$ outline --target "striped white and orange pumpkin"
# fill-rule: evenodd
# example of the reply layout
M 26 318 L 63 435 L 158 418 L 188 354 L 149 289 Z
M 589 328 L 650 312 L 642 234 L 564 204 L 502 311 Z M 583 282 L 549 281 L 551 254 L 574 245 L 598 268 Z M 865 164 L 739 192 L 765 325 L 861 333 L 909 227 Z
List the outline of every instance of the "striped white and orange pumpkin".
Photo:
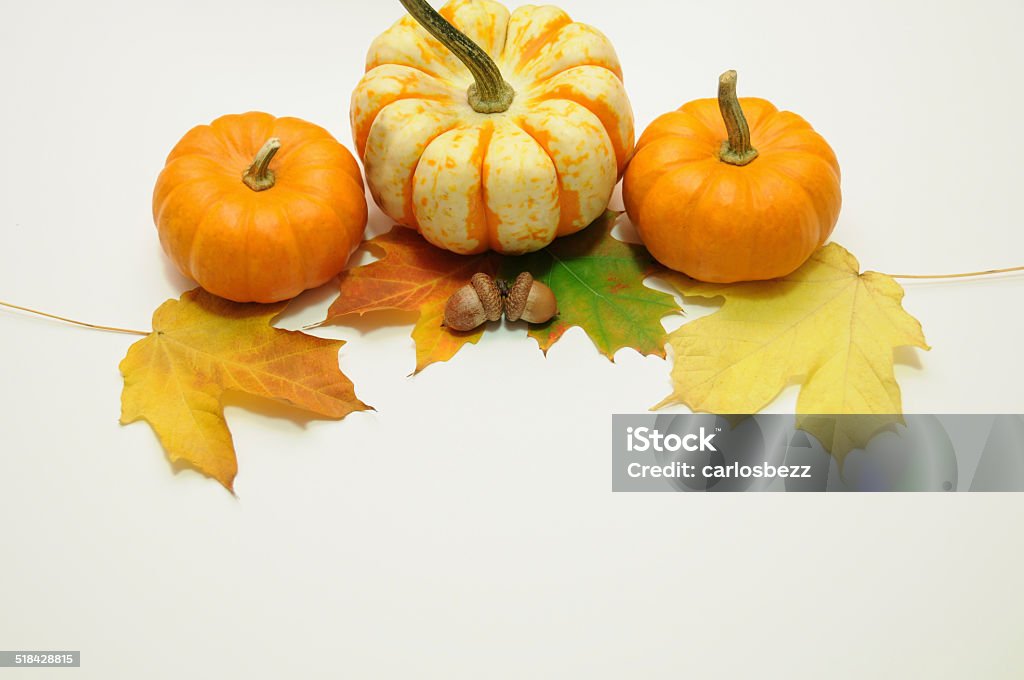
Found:
M 526 6 L 512 12 L 493 0 L 451 0 L 437 13 L 423 0 L 401 0 L 410 13 L 373 42 L 367 60 L 367 72 L 352 96 L 351 116 L 354 138 L 373 197 L 384 213 L 402 225 L 419 230 L 430 243 L 463 255 L 492 250 L 509 254 L 531 253 L 590 224 L 604 212 L 635 144 L 632 110 L 624 88 L 619 60 L 609 40 L 595 28 L 573 21 L 563 10 L 549 6 Z M 482 95 L 475 100 L 467 94 L 473 89 Z

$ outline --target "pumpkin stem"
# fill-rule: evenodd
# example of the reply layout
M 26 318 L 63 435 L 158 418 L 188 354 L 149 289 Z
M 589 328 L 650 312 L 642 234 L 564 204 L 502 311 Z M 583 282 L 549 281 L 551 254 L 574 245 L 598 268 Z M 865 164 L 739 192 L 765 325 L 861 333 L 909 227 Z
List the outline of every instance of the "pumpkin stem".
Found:
M 759 152 L 751 146 L 750 130 L 737 95 L 737 73 L 734 69 L 721 75 L 719 83 L 719 105 L 728 133 L 728 140 L 724 141 L 721 148 L 720 159 L 724 162 L 738 166 L 743 166 L 748 164 L 758 157 Z
M 281 141 L 277 138 L 271 138 L 260 149 L 252 163 L 245 171 L 242 178 L 244 183 L 253 191 L 259 192 L 274 188 L 276 181 L 275 173 L 269 169 L 270 163 L 281 147 Z
M 463 62 L 475 79 L 475 83 L 468 88 L 468 100 L 471 107 L 477 112 L 487 114 L 504 112 L 509 109 L 515 96 L 514 90 L 504 79 L 496 64 L 485 51 L 433 9 L 425 0 L 399 0 L 418 23 Z

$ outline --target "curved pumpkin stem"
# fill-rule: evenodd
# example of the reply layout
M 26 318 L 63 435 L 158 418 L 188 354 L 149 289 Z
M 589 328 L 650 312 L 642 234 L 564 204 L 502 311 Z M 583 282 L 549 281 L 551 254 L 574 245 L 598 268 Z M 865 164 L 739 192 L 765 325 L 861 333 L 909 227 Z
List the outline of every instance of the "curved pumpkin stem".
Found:
M 477 112 L 486 114 L 506 112 L 510 107 L 515 97 L 514 89 L 506 82 L 497 66 L 486 52 L 438 13 L 424 0 L 399 0 L 411 16 L 426 30 L 462 61 L 474 77 L 475 83 L 468 89 L 468 100 L 471 107 Z
M 719 105 L 728 133 L 728 140 L 723 142 L 719 158 L 724 162 L 738 166 L 743 166 L 748 164 L 758 157 L 759 152 L 752 147 L 749 127 L 737 95 L 737 73 L 734 69 L 721 75 L 719 82 Z
M 263 146 L 257 154 L 253 162 L 245 171 L 242 178 L 244 183 L 252 190 L 256 192 L 264 191 L 274 187 L 276 182 L 275 174 L 269 168 L 270 163 L 281 147 L 281 141 L 277 138 L 270 138 Z

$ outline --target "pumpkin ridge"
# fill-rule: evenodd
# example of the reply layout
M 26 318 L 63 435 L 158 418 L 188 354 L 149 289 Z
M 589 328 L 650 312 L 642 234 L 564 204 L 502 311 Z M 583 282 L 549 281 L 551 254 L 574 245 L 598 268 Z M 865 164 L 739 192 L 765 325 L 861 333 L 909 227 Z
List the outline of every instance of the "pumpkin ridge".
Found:
M 766 148 L 775 146 L 788 136 L 797 133 L 809 132 L 815 135 L 819 140 L 824 141 L 822 137 L 816 132 L 811 124 L 802 117 L 792 112 L 776 109 L 772 114 L 764 117 L 756 127 L 752 126 L 752 135 L 757 135 L 759 139 L 758 143 Z M 766 129 L 774 128 L 770 136 L 765 135 Z
M 358 137 L 354 140 L 360 157 L 365 156 L 365 151 L 373 125 L 384 109 L 393 104 L 403 101 L 411 100 L 422 101 L 431 101 L 437 103 L 444 103 L 451 101 L 451 97 L 446 97 L 439 95 L 424 95 L 413 93 L 409 93 L 387 100 L 386 104 L 381 105 L 366 126 L 365 133 L 360 132 Z
M 829 171 L 828 174 L 836 181 L 837 185 L 841 182 L 841 176 L 836 167 L 829 158 L 817 151 L 799 150 L 787 150 L 776 150 L 770 155 L 776 167 L 785 165 L 785 161 L 794 160 L 798 157 L 808 157 L 821 164 Z
M 487 193 L 487 179 L 489 172 L 487 168 L 487 160 L 494 133 L 494 122 L 487 122 L 481 128 L 477 151 L 480 155 L 479 171 L 480 179 L 480 203 L 487 248 L 492 250 L 496 245 L 501 246 L 497 230 L 500 225 L 500 219 L 488 208 Z
M 485 0 L 450 0 L 436 11 L 457 29 L 480 47 L 494 62 L 502 54 L 507 42 L 508 30 L 508 25 L 511 15 L 507 8 L 500 2 Z M 501 46 L 494 45 L 495 50 L 489 50 L 483 43 L 472 36 L 467 26 L 463 26 L 461 22 L 456 22 L 457 5 L 461 7 L 477 4 L 485 7 L 484 11 L 487 15 L 490 31 L 492 35 L 501 18 L 495 14 L 489 10 L 497 8 L 505 12 L 505 29 L 501 38 Z M 489 5 L 491 9 L 485 9 Z
M 574 23 L 571 17 L 563 11 L 558 23 L 542 33 L 529 40 L 517 57 L 517 64 L 510 64 L 503 50 L 502 57 L 503 62 L 510 66 L 514 72 L 520 72 L 531 61 L 537 57 L 544 46 L 553 41 L 555 36 L 568 26 Z M 506 35 L 505 48 L 507 49 L 509 45 L 507 37 L 508 29 L 506 27 Z
M 704 128 L 718 141 L 725 140 L 727 133 L 719 108 L 718 100 L 714 98 L 704 98 L 688 102 L 676 111 L 690 116 Z
M 338 212 L 337 207 L 329 203 L 320 197 L 308 192 L 303 195 L 299 192 L 290 189 L 290 192 L 301 200 L 305 200 L 320 206 L 330 212 L 337 220 L 339 224 L 344 225 L 345 221 L 343 216 Z M 289 214 L 285 211 L 288 222 L 293 230 L 296 228 Z M 305 262 L 305 257 L 303 254 L 302 258 Z M 304 266 L 303 271 L 308 271 Z
M 591 61 L 585 61 L 573 64 L 542 78 L 531 80 L 534 87 L 545 84 L 552 79 L 576 68 L 585 67 L 592 67 L 601 69 L 607 71 L 616 77 L 620 82 L 624 82 L 622 75 L 604 64 Z
M 308 143 L 328 143 L 337 144 L 337 141 L 327 129 L 317 124 L 292 116 L 285 116 L 276 119 L 274 123 L 274 130 L 271 136 L 280 138 L 283 142 L 283 147 L 278 155 L 279 159 L 287 156 L 288 148 L 296 149 Z M 302 132 L 303 140 L 296 144 L 291 144 L 293 137 Z
M 541 148 L 544 153 L 551 161 L 556 178 L 556 187 L 558 194 L 557 201 L 559 208 L 559 223 L 556 227 L 556 234 L 560 234 L 565 213 L 565 199 L 568 192 L 564 189 L 562 174 L 559 169 L 558 165 L 547 146 L 541 142 L 537 135 L 529 128 L 523 117 L 519 117 L 514 121 L 515 125 L 531 138 Z
M 351 97 L 350 120 L 357 151 L 360 157 L 364 156 L 371 128 L 383 109 L 397 102 L 410 99 L 452 104 L 458 89 L 451 80 L 429 73 L 425 70 L 404 64 L 384 63 L 367 70 Z M 371 96 L 372 88 L 370 84 L 375 82 L 378 78 L 395 82 L 402 87 L 389 98 L 376 92 Z M 360 104 L 371 104 L 365 110 L 360 108 Z M 359 102 L 360 96 L 366 97 L 366 102 Z M 431 88 L 445 92 L 430 92 Z
M 410 71 L 411 73 L 405 75 L 411 78 L 416 73 L 417 79 L 403 84 L 402 92 L 413 98 L 431 99 L 441 95 L 428 93 L 419 94 L 409 91 L 408 86 L 421 84 L 430 85 L 442 90 L 451 90 L 448 96 L 458 93 L 458 88 L 450 77 L 434 74 L 416 66 L 403 63 L 384 62 L 366 69 L 357 87 L 353 92 L 353 97 L 358 94 L 362 86 L 367 82 L 379 78 L 400 79 L 397 74 L 388 75 L 388 71 L 396 69 Z M 357 111 L 353 108 L 350 113 L 354 114 Z M 403 94 L 400 98 L 406 98 Z
M 460 75 L 457 69 L 453 70 L 455 64 L 446 61 L 444 46 L 418 24 L 411 16 L 407 14 L 374 40 L 369 49 L 365 66 L 365 74 L 381 66 L 394 65 L 412 68 L 434 78 L 449 80 Z M 378 40 L 385 44 L 397 42 L 401 43 L 407 40 L 415 41 L 419 54 L 420 66 L 406 61 L 383 61 L 379 53 Z M 434 61 L 437 72 L 431 72 L 425 64 Z M 402 59 L 413 55 L 399 55 L 388 57 L 388 59 Z M 402 35 L 395 30 L 399 28 L 405 29 L 407 35 Z
M 210 126 L 221 140 L 225 147 L 227 156 L 234 156 L 242 160 L 241 173 L 252 161 L 253 157 L 265 141 L 271 137 L 275 121 L 274 117 L 267 113 L 254 111 L 244 114 L 229 114 L 221 117 L 211 122 Z M 244 131 L 251 136 L 247 139 L 239 137 L 242 132 L 235 129 L 246 125 Z M 256 135 L 251 128 L 262 124 L 262 131 Z M 258 122 L 249 121 L 252 118 L 259 118 Z
M 205 178 L 196 178 L 185 183 L 171 187 L 158 205 L 154 204 L 153 214 L 155 222 L 159 222 L 169 208 L 173 197 L 176 201 L 181 193 L 185 193 L 185 190 L 190 190 L 196 186 L 206 183 L 215 186 L 218 182 Z M 215 200 L 219 200 L 228 190 L 226 189 L 215 191 Z
M 763 145 L 766 150 L 766 155 L 775 157 L 786 154 L 811 155 L 818 157 L 827 162 L 830 166 L 834 165 L 826 159 L 819 139 L 811 138 L 795 145 L 791 141 L 787 141 L 784 134 L 768 143 Z M 813 131 L 806 130 L 796 132 L 811 133 L 818 137 Z
M 231 172 L 223 160 L 203 154 L 194 153 L 180 156 L 167 163 L 161 173 L 161 177 L 167 175 L 168 171 L 177 172 L 182 169 L 176 166 L 181 166 L 188 162 L 202 161 L 207 167 L 199 169 L 205 176 L 201 179 L 211 179 L 211 176 L 216 176 L 218 180 L 227 178 L 240 180 L 245 167 L 240 168 L 237 174 Z
M 197 254 L 196 243 L 202 233 L 211 228 L 210 224 L 216 221 L 217 209 L 227 200 L 226 191 L 219 199 L 208 203 L 201 218 L 192 231 L 192 237 L 189 242 L 187 248 L 183 250 L 181 261 L 187 263 L 187 266 L 183 265 L 178 266 L 189 278 L 196 279 L 197 264 L 196 260 Z
M 344 268 L 350 258 L 364 238 L 364 234 L 360 234 L 355 237 L 346 235 L 347 247 L 343 260 L 340 264 L 337 271 L 333 272 L 332 276 L 339 274 Z M 342 229 L 338 232 L 341 233 L 346 222 L 343 215 L 338 212 L 337 208 L 321 198 L 311 195 L 307 195 L 307 199 L 313 202 L 324 206 L 332 212 L 338 219 L 338 224 Z M 365 208 L 361 211 L 361 215 L 365 220 Z M 315 285 L 320 285 L 321 282 Z
M 307 290 L 315 285 L 311 282 L 311 272 L 308 257 L 299 240 L 296 226 L 292 219 L 289 211 L 283 201 L 274 205 L 280 220 L 280 231 L 288 233 L 292 242 L 295 259 L 298 265 L 298 273 L 302 280 L 302 289 Z M 332 209 L 331 214 L 338 215 Z
M 197 225 L 192 229 L 190 238 L 183 251 L 185 258 L 189 263 L 187 274 L 190 278 L 194 278 L 191 273 L 192 269 L 191 254 L 192 247 L 200 227 L 207 215 L 232 193 L 232 189 L 226 185 L 211 195 L 202 211 L 203 217 Z M 192 189 L 196 185 L 205 181 L 215 185 L 220 183 L 208 178 L 200 178 L 193 182 L 188 182 L 173 188 L 168 193 L 161 205 L 159 215 L 155 220 L 158 225 L 173 196 L 178 200 L 179 189 Z
M 509 28 L 511 21 L 511 13 L 510 11 L 505 23 L 504 30 L 501 36 L 501 43 L 500 47 L 496 47 L 495 52 L 489 55 L 495 63 L 499 65 L 499 69 L 503 61 L 503 55 L 504 55 L 508 44 Z
M 673 175 L 695 164 L 707 164 L 718 161 L 709 156 L 707 159 L 696 160 L 686 159 L 681 159 L 675 162 L 668 164 L 659 164 L 652 172 L 656 173 L 660 176 L 653 182 L 640 194 L 631 195 L 630 202 L 639 205 L 645 203 L 648 196 L 654 194 L 657 187 L 665 178 Z M 639 153 L 634 157 L 634 161 L 639 157 Z M 703 183 L 698 188 L 699 192 L 703 186 Z M 638 215 L 637 221 L 641 221 Z M 642 209 L 639 214 L 642 214 Z
M 684 210 L 681 217 L 678 221 L 682 228 L 688 229 L 694 214 L 697 209 L 699 200 L 707 193 L 713 180 L 718 180 L 718 172 L 707 172 L 694 193 L 686 199 L 683 205 Z M 648 194 L 658 195 L 662 193 L 661 184 L 669 184 L 674 175 L 685 170 L 691 170 L 687 163 L 672 171 L 661 175 L 650 187 Z
M 284 258 L 279 259 L 274 265 L 263 265 L 258 271 L 253 249 L 265 249 L 268 238 L 289 255 L 287 259 L 289 280 L 300 278 L 305 283 L 306 272 L 297 269 L 302 258 L 298 242 L 292 229 L 284 227 L 290 227 L 291 221 L 279 199 L 263 203 L 247 202 L 246 207 L 247 212 L 243 217 L 245 228 L 246 285 L 251 298 L 258 288 L 262 298 L 267 294 L 277 297 L 292 298 L 304 289 L 304 284 L 300 290 L 294 290 L 294 285 L 283 285 L 269 286 L 264 275 L 269 270 L 273 269 L 279 272 L 285 269 Z M 257 224 L 260 219 L 266 219 L 272 214 L 274 226 L 272 234 L 265 235 L 262 230 L 257 233 Z M 281 237 L 286 231 L 291 247 Z M 281 293 L 283 287 L 288 293 Z
M 277 153 L 276 158 L 277 171 L 279 174 L 281 165 L 288 165 L 295 161 L 291 157 L 299 152 L 306 147 L 315 144 L 333 141 L 325 138 L 314 138 L 312 139 L 304 139 L 296 144 L 288 144 L 286 140 L 282 140 L 281 150 Z
M 680 137 L 698 143 L 708 145 L 709 153 L 716 156 L 719 150 L 720 141 L 718 132 L 710 127 L 702 118 L 695 115 L 690 111 L 681 108 L 658 117 L 642 134 L 637 145 L 637 151 L 667 138 Z M 670 121 L 676 116 L 682 117 L 694 124 L 688 130 L 691 134 L 682 134 L 674 129 Z M 662 126 L 668 129 L 661 130 Z
M 601 66 L 609 70 L 621 81 L 623 80 L 621 64 L 612 44 L 605 34 L 593 26 L 570 19 L 569 23 L 561 27 L 547 38 L 537 54 L 532 56 L 529 60 L 516 65 L 515 70 L 518 74 L 530 77 L 533 82 L 542 82 L 549 76 L 553 76 L 570 68 L 582 65 Z M 569 59 L 570 63 L 557 72 L 544 77 L 540 75 L 546 68 L 551 68 L 567 54 L 580 54 L 575 49 L 576 43 L 591 41 L 595 47 L 607 47 L 609 53 L 604 56 L 610 57 L 606 64 L 595 62 L 591 59 L 576 61 Z M 571 32 L 566 37 L 561 34 Z
M 769 145 L 767 154 L 774 159 L 790 156 L 812 156 L 826 164 L 837 179 L 841 179 L 837 160 L 831 149 L 820 135 L 812 129 L 796 130 L 796 134 L 811 135 L 799 143 L 795 144 L 784 139 L 777 139 Z
M 625 139 L 621 138 L 616 119 L 616 113 L 608 103 L 583 97 L 577 98 L 563 95 L 572 93 L 564 91 L 573 89 L 572 84 L 566 83 L 559 85 L 546 93 L 531 97 L 530 102 L 568 101 L 583 107 L 592 113 L 600 122 L 611 142 L 616 155 L 617 174 L 620 179 L 625 170 L 626 161 L 633 150 Z M 545 80 L 545 82 L 574 69 L 592 65 L 582 65 L 569 68 Z M 615 74 L 605 67 L 604 70 Z
M 786 112 L 781 111 L 771 102 L 765 99 L 758 97 L 742 97 L 738 99 L 744 111 L 752 136 L 756 130 L 766 126 L 767 122 Z
M 735 180 L 735 176 L 722 168 L 723 161 L 714 161 L 719 167 L 707 175 L 695 194 L 689 198 L 688 203 L 689 211 L 687 215 L 687 223 L 691 225 L 698 221 L 706 209 L 704 205 L 712 190 L 723 182 L 731 179 Z M 705 253 L 700 251 L 699 269 L 704 269 L 706 260 Z M 735 261 L 735 248 L 729 249 L 734 263 Z M 748 201 L 752 200 L 752 195 L 749 190 L 746 197 Z M 728 168 L 736 167 L 723 164 Z M 696 228 L 700 228 L 699 223 Z
M 293 181 L 295 176 L 299 176 L 311 171 L 321 171 L 325 170 L 332 171 L 337 171 L 346 177 L 354 183 L 358 185 L 359 181 L 355 178 L 341 166 L 337 164 L 318 164 L 316 165 L 304 165 L 300 171 L 290 173 L 290 176 L 283 178 L 281 182 L 285 183 Z
M 755 185 L 755 181 L 736 181 L 736 176 L 730 177 L 728 173 L 721 173 L 726 182 L 730 180 L 736 193 L 736 204 L 755 208 L 759 202 L 760 187 Z M 756 238 L 751 241 L 756 245 L 746 248 L 744 267 L 746 271 L 757 271 L 760 266 L 758 261 L 764 249 L 757 246 Z M 763 237 L 764 227 L 758 232 L 758 237 Z M 738 254 L 734 252 L 734 258 Z M 740 197 L 742 191 L 742 199 Z
M 654 170 L 658 172 L 673 170 L 692 163 L 699 163 L 714 158 L 709 151 L 706 156 L 696 157 L 678 157 L 668 160 L 663 160 L 657 164 Z M 663 141 L 668 141 L 669 138 L 659 138 L 659 139 L 642 147 L 638 147 L 633 157 L 631 163 L 636 162 L 641 166 L 643 161 L 637 161 L 638 158 L 643 159 L 656 152 Z
M 212 185 L 219 184 L 224 180 L 201 176 L 191 178 L 172 186 L 162 198 L 159 205 L 154 205 L 154 218 L 158 218 L 167 207 L 169 199 L 182 189 L 189 187 L 193 187 L 198 184 L 208 183 Z M 159 179 L 158 192 L 167 182 Z M 228 191 L 226 187 L 218 192 L 218 196 Z
M 302 178 L 313 172 L 335 172 L 349 180 L 355 188 L 365 192 L 365 187 L 361 177 L 357 179 L 340 164 L 319 164 L 308 166 L 304 165 L 300 168 L 294 168 L 281 179 L 279 183 L 293 188 L 301 186 L 310 191 L 319 192 L 321 188 L 315 182 L 311 183 Z
M 244 203 L 243 210 L 239 218 L 239 222 L 244 225 L 244 244 L 241 251 L 244 253 L 245 262 L 242 289 L 246 291 L 248 297 L 253 297 L 253 288 L 252 284 L 253 274 L 252 241 L 254 206 L 252 203 Z
M 432 73 L 424 69 L 417 66 L 405 63 L 395 62 L 382 62 L 366 68 L 364 72 L 363 79 L 374 71 L 386 67 L 396 67 L 409 69 L 417 72 L 427 77 L 438 81 L 450 87 L 451 81 L 448 77 Z M 456 74 L 447 74 L 450 75 L 458 75 Z
M 764 165 L 764 170 L 784 179 L 790 184 L 798 188 L 813 207 L 815 215 L 819 223 L 817 230 L 819 234 L 816 245 L 821 246 L 831 233 L 832 229 L 828 229 L 828 233 L 824 233 L 825 225 L 830 221 L 827 202 L 823 201 L 824 196 L 817 195 L 819 192 L 813 192 L 801 181 L 784 170 L 779 163 L 769 163 Z M 822 162 L 827 166 L 830 164 Z
M 345 221 L 340 213 L 338 213 L 333 203 L 327 198 L 321 196 L 320 193 L 323 187 L 318 184 L 308 184 L 304 182 L 299 182 L 293 177 L 281 188 L 299 194 L 299 188 L 305 192 L 305 196 L 318 202 L 330 208 L 338 217 L 340 221 L 343 225 Z M 354 179 L 346 172 L 338 170 L 339 175 L 351 184 L 350 188 L 359 192 L 365 192 L 365 187 Z M 336 168 L 323 168 L 330 170 Z
M 440 137 L 450 132 L 465 129 L 467 126 L 454 119 L 449 120 L 454 123 L 450 128 L 445 129 L 431 136 L 420 152 L 413 166 L 406 183 L 406 194 L 403 209 L 408 217 L 409 223 L 404 225 L 420 231 L 420 227 L 419 220 L 415 212 L 414 192 L 416 175 L 418 171 L 423 157 L 426 153 L 428 148 Z

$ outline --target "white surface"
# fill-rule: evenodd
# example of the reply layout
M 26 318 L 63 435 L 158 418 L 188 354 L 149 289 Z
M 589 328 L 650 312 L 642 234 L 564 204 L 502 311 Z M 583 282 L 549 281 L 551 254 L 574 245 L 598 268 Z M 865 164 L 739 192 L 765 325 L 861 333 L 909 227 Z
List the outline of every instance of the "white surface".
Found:
M 376 412 L 305 425 L 279 410 L 227 408 L 241 463 L 236 498 L 191 471 L 174 475 L 148 426 L 119 427 L 120 360 L 132 340 L 0 311 L 0 518 L 0 649 L 82 649 L 82 669 L 24 671 L 24 677 L 140 678 L 423 677 L 1020 677 L 1024 661 L 1020 638 L 1023 496 L 779 496 L 613 495 L 609 490 L 609 414 L 644 410 L 669 392 L 667 363 L 623 350 L 611 365 L 574 330 L 545 357 L 515 329 L 491 332 L 480 345 L 409 380 L 415 357 L 407 326 L 328 329 L 323 335 L 347 339 L 341 365 Z M 102 323 L 147 328 L 152 309 L 189 287 L 165 262 L 151 223 L 149 195 L 166 153 L 187 128 L 225 113 L 257 109 L 318 121 L 348 144 L 347 103 L 369 41 L 401 14 L 397 2 L 4 2 L 0 8 L 0 125 L 5 143 L 0 170 L 0 299 Z M 1024 136 L 1014 128 L 1024 107 L 1020 1 L 685 3 L 564 0 L 573 16 L 607 31 L 620 51 L 639 126 L 692 98 L 712 96 L 721 70 L 739 68 L 741 94 L 764 96 L 807 117 L 835 147 L 844 171 L 845 209 L 835 235 L 868 269 L 937 273 L 1024 264 L 1024 229 L 1019 214 Z M 1023 412 L 1021 276 L 996 280 L 907 285 L 906 307 L 922 321 L 933 352 L 900 352 L 904 407 L 911 412 Z M 331 297 L 322 290 L 288 324 L 319 318 Z M 772 408 L 791 410 L 797 390 L 790 388 Z M 374 230 L 388 226 L 375 211 Z

